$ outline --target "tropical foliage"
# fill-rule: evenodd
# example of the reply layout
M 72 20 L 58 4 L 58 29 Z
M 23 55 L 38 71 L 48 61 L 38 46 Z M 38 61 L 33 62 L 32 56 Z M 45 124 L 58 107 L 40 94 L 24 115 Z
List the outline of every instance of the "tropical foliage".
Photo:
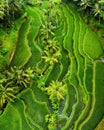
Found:
M 61 102 L 59 101 L 64 99 L 64 95 L 68 92 L 67 91 L 65 87 L 66 86 L 62 84 L 62 82 L 55 81 L 57 82 L 53 81 L 51 82 L 53 83 L 50 83 L 49 87 L 46 88 L 45 91 L 46 89 L 48 96 L 49 94 L 49 98 L 52 102 L 52 100 L 57 100 L 57 102 Z
M 57 125 L 59 112 L 60 102 L 62 100 L 64 100 L 64 97 L 67 93 L 66 85 L 61 82 L 57 81 L 52 81 L 48 87 L 46 88 L 45 89 L 46 93 L 47 91 L 47 95 L 49 95 L 49 98 L 52 104 L 53 112 L 52 114 L 47 114 L 45 118 L 45 119 L 48 124 L 48 129 L 51 130 L 55 130 L 55 129 Z
M 1 0 L 0 3 L 0 22 L 1 26 L 0 24 L 1 27 L 2 25 L 6 27 L 9 27 L 11 25 L 12 21 L 20 17 L 21 15 L 21 13 L 22 15 L 24 11 L 22 10 L 24 10 L 23 6 L 24 4 L 22 0 Z
M 16 67 L 11 67 L 10 70 L 6 70 L 6 71 L 1 73 L 0 76 L 0 107 L 3 107 L 4 104 L 8 102 L 13 101 L 14 98 L 16 98 L 15 95 L 19 93 L 19 92 L 25 88 L 29 87 L 31 83 L 32 79 L 34 76 L 34 70 L 30 68 L 28 68 L 25 70 L 19 67 L 18 67 L 14 66 Z
M 84 10 L 86 14 L 87 14 L 94 17 L 99 19 L 104 20 L 104 1 L 102 0 L 74 0 L 72 1 L 77 3 L 77 6 L 79 6 L 81 10 Z
M 1 111 L 0 120 L 0 129 L 3 130 L 54 130 L 71 130 L 69 129 L 78 130 L 94 130 L 99 123 L 102 118 L 104 114 L 104 108 L 103 110 L 104 102 L 104 88 L 103 90 L 104 82 L 104 61 L 103 63 L 104 56 L 104 52 L 100 41 L 98 38 L 84 22 L 77 11 L 75 5 L 69 2 L 69 4 L 63 3 L 59 0 L 40 0 L 35 1 L 34 5 L 32 0 L 28 1 L 26 0 L 25 3 L 27 3 L 25 6 L 26 15 L 19 20 L 14 21 L 14 31 L 11 35 L 7 35 L 7 31 L 0 35 L 1 47 L 4 47 L 4 51 L 7 46 L 11 46 L 10 51 L 9 49 L 4 53 L 0 52 L 2 59 L 4 55 L 10 53 L 9 58 L 6 59 L 8 64 L 4 70 L 1 70 L 0 77 L 0 113 Z M 14 32 L 18 35 L 14 40 L 5 42 L 7 39 L 3 37 L 6 33 L 6 37 L 14 38 Z M 87 5 L 86 9 L 91 7 Z M 85 7 L 82 3 L 81 6 Z M 1 64 L 4 63 L 0 60 Z

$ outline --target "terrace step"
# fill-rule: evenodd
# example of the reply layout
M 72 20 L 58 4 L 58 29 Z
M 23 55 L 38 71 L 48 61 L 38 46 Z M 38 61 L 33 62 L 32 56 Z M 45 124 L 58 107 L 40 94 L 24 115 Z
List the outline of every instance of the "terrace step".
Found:
M 30 48 L 32 54 L 31 59 L 30 57 L 28 64 L 27 62 L 26 67 L 31 67 L 29 66 L 33 67 L 36 67 L 37 63 L 41 60 L 41 53 L 36 44 L 36 37 L 38 36 L 39 30 L 41 24 L 40 17 L 39 18 L 38 13 L 36 9 L 32 10 L 31 8 L 27 7 L 29 18 L 30 19 L 32 19 L 30 31 L 29 29 L 29 33 L 27 37 L 28 41 L 28 44 Z
M 87 32 L 86 32 L 84 40 L 83 49 L 86 55 L 90 58 L 94 60 L 99 59 L 103 54 L 103 49 L 101 45 L 101 43 L 93 32 L 88 28 L 87 27 Z
M 77 72 L 76 64 L 77 62 L 76 63 L 76 58 L 73 56 L 75 56 L 73 52 L 73 44 L 70 43 L 68 39 L 67 39 L 64 45 L 65 49 L 66 47 L 69 52 L 70 64 L 70 74 L 69 79 L 72 86 L 73 84 L 74 89 L 75 87 L 76 92 L 77 100 L 76 98 L 77 102 L 73 105 L 73 107 L 74 105 L 73 110 L 66 124 L 67 125 L 63 127 L 62 130 L 68 129 L 72 127 L 74 119 L 75 121 L 76 119 L 78 115 L 78 114 L 82 108 L 81 97 L 79 92 L 78 83 L 76 72 Z M 71 32 L 70 28 L 71 27 L 69 26 L 74 27 L 73 20 L 73 16 L 70 16 L 72 15 L 68 13 L 68 9 L 64 7 L 64 13 L 65 13 L 68 18 L 67 18 L 67 22 L 68 27 L 67 27 L 69 31 L 70 31 L 67 38 L 69 38 L 70 33 Z M 69 19 L 68 19 L 69 17 L 70 18 L 70 22 Z M 73 34 L 72 32 L 72 36 L 73 38 Z M 73 26 L 70 25 L 72 24 Z M 66 46 L 69 45 L 71 46 Z
M 18 100 L 16 97 L 15 102 L 12 103 L 12 106 L 17 110 L 19 114 L 21 119 L 21 123 L 22 125 L 21 130 L 25 130 L 23 129 L 28 130 L 33 130 L 33 129 L 30 125 L 27 119 L 25 111 L 26 108 L 24 103 L 19 99 Z
M 60 81 L 64 78 L 68 71 L 70 64 L 70 60 L 68 56 L 68 52 L 64 47 L 64 38 L 67 34 L 67 30 L 66 17 L 64 14 L 63 8 L 60 6 L 60 10 L 62 11 L 63 15 L 62 15 L 64 20 L 63 23 L 63 29 L 61 37 L 62 37 L 62 41 L 59 40 L 61 39 L 58 40 L 60 44 L 61 56 L 60 62 L 61 62 L 62 67 L 62 71 L 58 79 Z
M 62 48 L 63 34 L 60 33 L 64 32 L 64 26 L 63 21 L 60 26 L 61 27 L 59 27 L 54 30 L 55 38 L 58 42 L 59 43 L 57 43 L 60 48 L 61 58 L 59 58 L 59 62 L 54 64 L 51 72 L 48 78 L 47 77 L 46 86 L 48 86 L 51 81 L 54 80 L 55 80 L 55 81 L 59 79 L 59 78 L 63 72 L 63 67 L 64 67 L 61 61 L 62 61 L 62 57 L 63 59 L 62 55 L 63 51 L 62 53 Z M 63 13 L 59 7 L 56 7 L 56 9 L 60 12 L 62 16 L 61 17 L 63 16 Z
M 9 63 L 8 64 L 10 66 L 13 59 L 16 50 L 16 48 L 18 46 L 18 35 L 19 35 L 19 31 L 26 19 L 26 15 L 24 15 L 23 17 L 20 18 L 17 21 L 14 21 L 15 27 L 16 29 L 15 32 L 13 31 L 13 32 L 10 32 L 9 36 L 10 36 L 9 39 L 6 41 L 5 42 L 7 42 L 7 45 L 8 43 L 10 44 L 9 47 L 10 49 L 9 50 L 11 50 L 10 52 L 7 53 L 10 53 L 8 58 L 9 58 L 8 61 Z M 15 35 L 13 35 L 13 37 L 11 38 L 11 33 L 15 33 Z M 11 50 L 12 47 L 12 50 Z M 9 42 L 11 42 L 9 43 Z M 7 37 L 7 36 L 6 36 Z M 10 40 L 10 41 L 9 41 Z M 5 44 L 5 43 L 4 43 Z M 10 43 L 11 43 L 11 44 Z
M 78 45 L 81 44 L 82 44 L 79 40 L 80 35 L 79 31 L 80 32 L 80 27 L 79 25 L 81 24 L 78 24 L 81 23 L 80 19 L 78 15 L 77 16 L 75 11 L 71 9 L 71 11 L 73 14 L 74 18 L 74 22 L 76 22 L 76 24 L 75 24 L 77 28 L 79 27 L 79 30 L 77 29 L 77 33 L 73 33 L 75 34 L 73 39 L 74 39 L 75 42 L 73 43 L 74 45 L 74 51 L 76 59 L 78 66 L 78 68 L 77 75 L 80 87 L 81 87 L 79 93 L 82 93 L 83 97 L 82 95 L 82 100 L 84 104 L 83 103 L 83 108 L 81 112 L 80 111 L 80 115 L 77 119 L 74 125 L 74 129 L 73 127 L 74 130 L 79 129 L 77 128 L 78 126 L 78 122 L 82 121 L 85 116 L 86 115 L 87 115 L 90 110 L 91 106 L 90 106 L 91 104 L 91 100 L 92 102 L 90 95 L 89 97 L 87 93 L 86 95 L 86 89 L 87 89 L 89 88 L 85 88 L 85 86 L 90 87 L 92 87 L 91 85 L 92 85 L 92 81 L 91 84 L 90 86 L 87 85 L 89 84 L 86 84 L 85 80 L 86 82 L 86 80 L 89 82 L 92 80 L 90 79 L 89 81 L 87 80 L 88 78 L 89 76 L 88 73 L 86 73 L 88 70 L 88 66 L 86 70 L 86 67 L 87 66 L 86 63 L 84 61 L 85 55 L 83 55 L 83 57 L 80 55 Z M 84 81 L 84 78 L 82 77 L 86 77 L 86 78 Z M 79 21 L 79 23 L 77 22 Z M 79 37 L 78 35 L 79 33 Z M 84 113 L 85 111 L 85 115 Z M 90 77 L 91 78 L 91 75 Z
M 76 97 L 75 87 L 74 89 L 72 85 L 69 84 L 71 83 L 67 80 L 64 82 L 66 82 L 68 94 L 67 93 L 66 99 L 64 104 L 65 104 L 64 108 L 62 112 L 62 115 L 60 115 L 64 117 L 65 115 L 67 118 L 67 120 L 64 125 L 63 124 L 61 128 L 64 128 L 65 125 L 67 126 L 65 128 L 68 128 L 68 124 L 70 124 L 68 122 L 70 119 L 71 114 L 73 113 L 75 108 L 74 108 L 77 100 Z M 67 125 L 66 124 L 67 122 Z
M 48 108 L 46 102 L 41 102 L 35 99 L 35 97 L 33 91 L 30 89 L 26 89 L 28 90 L 24 90 L 19 96 L 20 98 L 24 103 L 26 108 L 25 111 L 26 115 L 31 123 L 36 127 L 37 127 L 41 130 L 47 129 L 47 125 L 45 121 L 45 115 L 49 113 Z
M 55 82 L 57 80 L 59 75 L 60 75 L 61 67 L 60 68 L 60 63 L 55 63 L 53 66 L 53 67 L 48 77 L 47 76 L 46 85 L 47 87 L 53 79 Z
M 14 56 L 11 62 L 11 66 L 21 66 L 22 67 L 27 63 L 31 56 L 31 52 L 29 46 L 28 45 L 27 36 L 29 32 L 30 25 L 31 21 L 31 19 L 27 19 L 22 25 L 19 31 L 18 40 L 17 46 L 15 51 Z
M 1 117 L 0 115 L 0 129 L 3 130 L 22 130 L 22 122 L 21 117 L 18 111 L 9 103 L 6 108 L 3 114 L 2 115 Z
M 94 62 L 93 73 L 93 85 L 94 89 L 93 91 L 93 95 L 95 99 L 93 102 L 94 102 L 92 106 L 92 113 L 89 113 L 88 117 L 86 119 L 84 123 L 83 121 L 83 124 L 79 127 L 83 130 L 91 130 L 95 128 L 100 120 L 102 119 L 104 112 L 104 110 L 102 106 L 104 106 L 104 101 L 103 103 L 104 97 L 104 89 L 101 87 L 104 86 L 104 82 L 103 78 L 104 72 L 104 64 L 100 61 L 96 61 Z

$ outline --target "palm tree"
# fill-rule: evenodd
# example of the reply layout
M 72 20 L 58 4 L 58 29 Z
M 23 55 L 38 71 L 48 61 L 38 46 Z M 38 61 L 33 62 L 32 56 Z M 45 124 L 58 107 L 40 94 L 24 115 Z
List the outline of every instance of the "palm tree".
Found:
M 92 10 L 93 10 L 94 14 L 94 16 L 100 15 L 102 11 L 101 6 L 97 3 L 96 3 Z
M 61 82 L 57 81 L 52 81 L 48 87 L 44 89 L 46 90 L 48 95 L 49 95 L 49 98 L 51 101 L 55 99 L 59 102 L 64 99 L 64 95 L 65 96 L 67 92 L 66 85 Z
M 59 61 L 58 60 L 58 59 L 61 54 L 60 53 L 59 47 L 57 46 L 57 42 L 55 38 L 47 40 L 47 44 L 44 51 L 44 56 L 41 57 L 46 61 L 44 62 L 49 62 L 47 63 L 52 64 Z
M 1 74 L 0 72 L 0 108 L 2 108 L 5 103 L 12 102 L 16 97 L 15 95 L 23 89 L 28 87 L 29 85 L 30 87 L 31 79 L 34 78 L 34 70 L 30 68 L 28 68 L 25 70 L 22 68 L 14 66 L 15 67 L 11 67 L 10 70 L 7 70 L 3 73 Z
M 18 91 L 18 87 L 12 87 L 11 84 L 6 84 L 6 86 L 2 86 L 4 85 L 0 83 L 0 107 L 2 107 L 5 103 L 10 102 L 12 102 L 14 99 L 15 97 L 16 99 L 15 95 Z
M 60 4 L 62 0 L 52 0 L 52 3 L 55 4 Z
M 81 0 L 79 4 L 81 7 L 81 9 L 86 10 L 87 10 L 88 7 L 88 10 L 90 6 L 90 8 L 94 5 L 92 4 L 94 3 L 89 0 Z
M 57 62 L 58 62 L 58 59 L 60 55 L 61 55 L 59 49 L 58 51 L 53 53 L 51 51 L 53 50 L 50 49 L 49 51 L 45 50 L 44 49 L 44 53 L 45 55 L 41 57 L 46 61 L 44 62 L 48 62 L 51 66 L 52 65 Z
M 47 23 L 46 21 L 46 23 L 41 25 L 40 31 L 40 35 L 44 36 L 47 40 L 49 38 L 49 34 L 50 35 L 54 36 L 54 31 L 53 33 L 54 25 L 53 27 L 51 23 Z
M 64 95 L 65 96 L 67 92 L 66 85 L 61 82 L 57 81 L 52 81 L 48 87 L 44 89 L 47 93 L 48 96 L 49 94 L 49 99 L 51 100 L 53 111 L 53 113 L 46 115 L 45 119 L 48 124 L 48 128 L 49 130 L 53 130 L 57 128 L 56 127 L 58 128 L 57 122 L 58 122 L 59 109 L 59 105 L 60 101 L 64 99 Z
M 30 86 L 31 81 L 34 77 L 34 69 L 29 68 L 25 69 L 19 67 L 13 66 L 15 67 L 11 67 L 9 71 L 8 69 L 5 73 L 7 81 L 8 82 L 12 82 L 16 85 L 20 87 L 23 87 L 19 89 L 26 88 L 29 86 Z

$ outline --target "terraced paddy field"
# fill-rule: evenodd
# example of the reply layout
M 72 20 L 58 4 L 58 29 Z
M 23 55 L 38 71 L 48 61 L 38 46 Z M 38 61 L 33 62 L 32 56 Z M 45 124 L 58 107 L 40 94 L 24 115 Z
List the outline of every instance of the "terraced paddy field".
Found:
M 72 5 L 68 5 L 63 3 L 52 3 L 48 1 L 44 1 L 43 3 L 32 6 L 26 5 L 26 14 L 22 17 L 20 21 L 18 20 L 16 24 L 18 26 L 16 31 L 16 35 L 11 34 L 10 37 L 12 39 L 9 44 L 13 48 L 8 50 L 8 69 L 15 66 L 22 68 L 34 68 L 34 77 L 31 83 L 30 87 L 28 87 L 19 92 L 13 102 L 7 103 L 3 111 L 0 116 L 0 130 L 94 130 L 102 119 L 104 115 L 104 64 L 101 59 L 104 55 L 102 47 L 100 42 L 94 33 L 90 30 L 76 11 Z M 10 35 L 6 35 L 6 40 L 1 37 L 1 39 L 5 45 L 9 36 Z M 104 126 L 97 128 L 97 130 L 104 130 Z

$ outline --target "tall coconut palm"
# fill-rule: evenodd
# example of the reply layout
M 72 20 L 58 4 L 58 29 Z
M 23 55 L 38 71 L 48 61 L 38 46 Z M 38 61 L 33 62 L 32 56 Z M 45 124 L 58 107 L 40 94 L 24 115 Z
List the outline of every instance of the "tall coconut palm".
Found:
M 66 95 L 67 92 L 66 85 L 61 82 L 57 81 L 52 81 L 49 86 L 44 90 L 46 90 L 48 95 L 49 95 L 49 99 L 52 100 L 56 99 L 56 100 L 60 102 L 60 100 L 63 100 L 65 95 Z

